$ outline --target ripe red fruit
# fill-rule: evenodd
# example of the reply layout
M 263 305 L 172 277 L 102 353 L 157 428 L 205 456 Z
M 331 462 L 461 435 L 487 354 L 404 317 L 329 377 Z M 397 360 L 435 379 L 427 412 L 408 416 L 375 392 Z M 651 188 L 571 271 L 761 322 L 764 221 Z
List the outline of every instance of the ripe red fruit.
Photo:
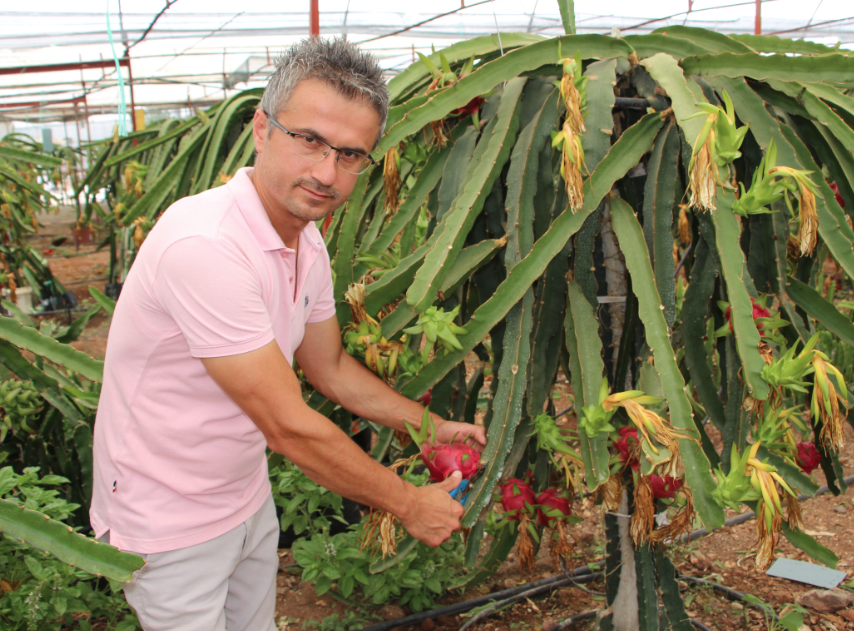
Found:
M 819 466 L 821 459 L 820 455 L 813 442 L 801 442 L 796 445 L 798 454 L 798 465 L 805 473 L 810 474 L 813 470 Z
M 830 186 L 831 190 L 835 193 L 835 198 L 840 207 L 845 208 L 845 202 L 839 192 L 837 183 L 831 183 Z
M 770 313 L 768 309 L 756 303 L 755 299 L 751 298 L 752 308 L 752 316 L 755 321 L 758 318 L 770 318 Z M 725 313 L 725 316 L 729 323 L 729 328 L 732 333 L 733 330 L 732 322 L 731 319 L 731 307 L 728 306 Z M 762 333 L 763 326 L 760 322 L 757 326 L 758 331 Z
M 501 501 L 505 518 L 516 521 L 520 520 L 522 511 L 527 511 L 531 506 L 536 504 L 535 494 L 531 488 L 524 480 L 516 478 L 512 478 L 501 484 L 500 490 L 501 496 Z
M 477 96 L 472 99 L 465 106 L 455 109 L 450 112 L 450 115 L 457 115 L 463 117 L 472 114 L 478 110 L 485 101 L 485 98 Z
M 629 440 L 637 441 L 637 429 L 629 426 L 624 426 L 618 430 L 620 438 L 613 442 L 619 453 L 621 461 L 625 464 L 631 460 L 632 464 L 636 463 L 636 458 L 632 458 L 631 450 L 632 446 L 629 442 Z
M 654 498 L 659 499 L 666 499 L 673 498 L 678 490 L 683 486 L 684 482 L 682 479 L 675 479 L 670 476 L 660 476 L 653 474 L 648 477 Z
M 535 500 L 538 506 L 537 513 L 537 520 L 539 525 L 547 527 L 552 527 L 552 525 L 563 517 L 567 517 L 572 515 L 570 504 L 568 498 L 563 495 L 557 489 L 549 488 L 539 494 Z
M 421 458 L 430 473 L 430 480 L 434 482 L 442 482 L 455 471 L 461 471 L 463 479 L 468 479 L 480 469 L 480 457 L 478 453 L 466 444 L 460 443 L 446 444 L 435 446 L 425 443 L 422 447 Z

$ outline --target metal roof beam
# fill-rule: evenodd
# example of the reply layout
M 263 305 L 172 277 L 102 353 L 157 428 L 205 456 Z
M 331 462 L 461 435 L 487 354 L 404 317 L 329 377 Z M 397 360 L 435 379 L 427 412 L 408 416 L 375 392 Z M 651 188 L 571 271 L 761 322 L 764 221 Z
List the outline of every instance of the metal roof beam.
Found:
M 115 68 L 115 61 L 111 61 L 99 60 L 100 61 L 71 63 L 51 64 L 32 66 L 0 67 L 0 75 L 25 74 L 31 73 L 48 72 L 69 71 L 105 68 Z M 118 60 L 119 65 L 125 67 L 130 67 L 130 61 L 127 57 Z

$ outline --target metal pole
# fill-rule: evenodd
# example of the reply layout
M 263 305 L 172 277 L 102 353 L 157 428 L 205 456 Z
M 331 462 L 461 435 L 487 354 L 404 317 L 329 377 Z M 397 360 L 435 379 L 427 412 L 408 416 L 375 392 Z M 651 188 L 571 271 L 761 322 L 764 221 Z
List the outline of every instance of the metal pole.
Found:
M 761 16 L 761 0 L 756 0 L 755 5 L 755 35 L 762 35 Z
M 91 132 L 89 120 L 89 115 L 87 99 L 86 86 L 82 66 L 80 72 L 81 79 L 81 83 L 83 94 L 84 113 L 86 118 L 87 138 L 87 142 L 91 143 L 92 139 L 91 136 Z M 82 65 L 82 54 L 79 57 Z
M 128 84 L 130 89 L 131 105 L 131 112 L 133 131 L 137 131 L 136 117 L 135 112 L 135 103 L 133 83 L 133 79 L 129 55 L 127 55 L 128 79 Z M 134 146 L 138 145 L 136 139 L 134 139 Z
M 319 20 L 319 5 L 318 7 L 319 0 L 310 0 L 310 31 L 309 33 L 310 37 L 318 37 L 320 33 Z

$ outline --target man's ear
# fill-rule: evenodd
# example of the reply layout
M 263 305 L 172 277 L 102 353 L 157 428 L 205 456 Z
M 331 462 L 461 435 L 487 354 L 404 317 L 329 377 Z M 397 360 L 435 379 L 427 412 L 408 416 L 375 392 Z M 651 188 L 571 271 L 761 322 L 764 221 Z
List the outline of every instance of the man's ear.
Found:
M 264 145 L 267 139 L 267 131 L 268 123 L 266 114 L 260 109 L 256 109 L 253 120 L 253 136 L 255 144 L 255 149 L 258 154 L 262 153 Z

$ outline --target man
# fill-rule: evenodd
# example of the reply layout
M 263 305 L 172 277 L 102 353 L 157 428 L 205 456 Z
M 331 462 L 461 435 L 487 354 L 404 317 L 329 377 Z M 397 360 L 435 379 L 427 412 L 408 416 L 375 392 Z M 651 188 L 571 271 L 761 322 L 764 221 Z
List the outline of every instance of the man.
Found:
M 124 285 L 111 326 L 94 442 L 95 472 L 91 522 L 99 539 L 146 557 L 146 564 L 123 589 L 146 631 L 274 630 L 277 524 L 265 458 L 266 446 L 286 456 L 318 483 L 339 494 L 395 514 L 410 533 L 431 546 L 437 546 L 458 528 L 462 509 L 448 494 L 460 482 L 458 475 L 436 485 L 415 488 L 370 459 L 338 427 L 305 405 L 291 364 L 294 356 L 316 390 L 356 414 L 399 430 L 405 420 L 418 428 L 423 408 L 395 392 L 342 349 L 333 296 L 328 254 L 315 224 L 345 202 L 383 131 L 389 101 L 377 62 L 347 42 L 312 39 L 296 45 L 280 59 L 254 118 L 255 168 L 242 169 L 227 185 L 174 203 L 149 234 Z M 470 439 L 485 445 L 484 428 L 435 419 L 439 442 Z

